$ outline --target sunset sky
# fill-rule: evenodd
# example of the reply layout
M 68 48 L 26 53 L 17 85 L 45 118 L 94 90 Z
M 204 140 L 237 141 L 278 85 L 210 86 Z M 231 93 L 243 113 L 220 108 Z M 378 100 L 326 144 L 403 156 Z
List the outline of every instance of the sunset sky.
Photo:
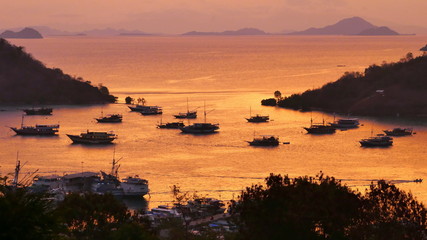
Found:
M 1 0 L 0 15 L 0 29 L 29 26 L 48 26 L 62 30 L 75 31 L 89 30 L 96 28 L 122 28 L 130 30 L 139 30 L 154 33 L 181 33 L 194 30 L 201 31 L 216 31 L 231 30 L 246 27 L 254 27 L 269 32 L 280 32 L 286 30 L 302 30 L 312 26 L 319 27 L 335 23 L 343 18 L 359 16 L 376 25 L 386 25 L 402 33 L 423 32 L 427 33 L 427 0 L 261 0 L 107 0 L 88 0 L 82 1 L 60 0 L 21 0 L 17 1 Z

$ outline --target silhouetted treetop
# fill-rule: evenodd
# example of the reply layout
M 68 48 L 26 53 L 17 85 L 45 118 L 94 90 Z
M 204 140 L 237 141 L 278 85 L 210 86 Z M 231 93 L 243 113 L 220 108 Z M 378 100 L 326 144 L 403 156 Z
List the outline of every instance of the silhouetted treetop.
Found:
M 48 68 L 42 63 L 24 51 L 24 48 L 12 45 L 4 39 L 0 39 L 0 104 L 87 104 L 115 102 L 115 97 L 109 94 L 108 89 L 104 86 L 95 87 L 81 78 L 72 77 L 68 74 L 64 74 L 62 70 L 58 68 Z

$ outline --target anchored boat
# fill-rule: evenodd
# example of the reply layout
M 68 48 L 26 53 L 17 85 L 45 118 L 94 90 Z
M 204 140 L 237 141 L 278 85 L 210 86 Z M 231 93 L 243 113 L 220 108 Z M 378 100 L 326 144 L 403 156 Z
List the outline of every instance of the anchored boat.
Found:
M 67 136 L 74 142 L 72 143 L 92 144 L 103 144 L 112 143 L 117 137 L 117 135 L 111 132 L 92 132 L 88 131 L 79 135 L 73 135 L 67 134 Z

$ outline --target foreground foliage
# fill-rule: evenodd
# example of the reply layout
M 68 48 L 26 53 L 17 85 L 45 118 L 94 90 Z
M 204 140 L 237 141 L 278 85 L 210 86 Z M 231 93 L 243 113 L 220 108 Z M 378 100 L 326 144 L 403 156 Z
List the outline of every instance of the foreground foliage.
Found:
M 412 195 L 400 190 L 395 186 L 380 180 L 377 184 L 372 183 L 364 195 L 347 187 L 333 177 L 324 177 L 322 173 L 315 178 L 309 177 L 300 177 L 292 179 L 287 176 L 275 175 L 271 174 L 266 180 L 266 187 L 259 185 L 254 185 L 246 189 L 232 208 L 235 218 L 236 224 L 239 228 L 239 239 L 424 239 L 426 231 L 426 210 L 423 205 L 414 199 Z

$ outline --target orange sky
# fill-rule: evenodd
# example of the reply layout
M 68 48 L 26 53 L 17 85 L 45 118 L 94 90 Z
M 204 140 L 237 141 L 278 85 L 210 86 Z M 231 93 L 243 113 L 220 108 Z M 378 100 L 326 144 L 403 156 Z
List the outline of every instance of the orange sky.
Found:
M 42 25 L 69 31 L 79 31 L 100 28 L 112 27 L 113 28 L 136 29 L 147 32 L 164 33 L 181 33 L 194 30 L 203 31 L 215 31 L 232 30 L 247 27 L 255 27 L 270 32 L 280 32 L 284 30 L 302 30 L 311 26 L 318 27 L 334 23 L 343 18 L 357 16 L 361 17 L 376 25 L 386 25 L 402 33 L 427 33 L 427 0 L 278 0 L 86 0 L 82 1 L 72 0 L 0 0 L 0 29 L 18 27 Z

